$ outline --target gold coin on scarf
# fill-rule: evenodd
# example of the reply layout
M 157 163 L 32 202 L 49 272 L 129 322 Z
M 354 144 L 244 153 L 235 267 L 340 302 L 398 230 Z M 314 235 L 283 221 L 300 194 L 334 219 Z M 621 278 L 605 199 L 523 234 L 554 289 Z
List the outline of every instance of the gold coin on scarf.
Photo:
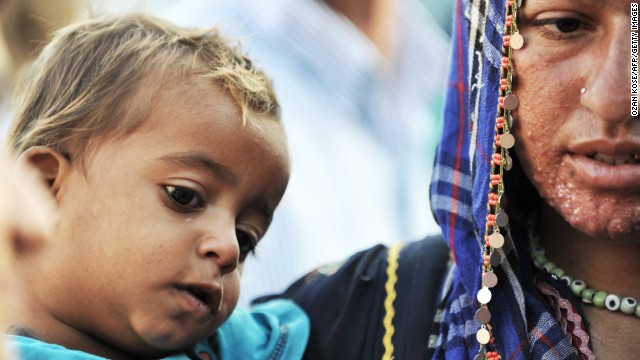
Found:
M 492 247 L 497 248 L 501 248 L 504 244 L 504 238 L 501 234 L 496 232 L 497 233 L 494 233 L 490 236 L 489 241 Z
M 508 149 L 512 148 L 515 144 L 515 138 L 512 134 L 508 133 L 503 133 L 500 138 L 500 142 L 501 146 L 507 149 Z
M 482 277 L 482 284 L 488 287 L 489 288 L 491 288 L 497 285 L 498 280 L 497 276 L 492 272 L 494 271 L 489 271 L 485 273 L 484 273 Z
M 515 49 L 517 50 L 522 48 L 524 44 L 524 38 L 518 33 L 520 32 L 515 32 L 515 33 L 511 35 L 510 40 L 509 39 L 511 48 Z
M 479 290 L 477 294 L 477 298 L 478 302 L 482 304 L 486 304 L 490 302 L 492 296 L 491 291 L 486 287 L 484 287 Z
M 507 154 L 504 159 L 504 169 L 508 171 L 512 169 L 513 163 L 513 161 L 509 155 Z
M 508 110 L 514 110 L 518 107 L 519 103 L 517 96 L 513 94 L 509 94 L 504 98 L 503 103 L 504 108 Z
M 505 211 L 500 211 L 496 216 L 496 223 L 501 227 L 506 227 L 508 223 L 509 218 Z
M 484 324 L 485 324 L 489 322 L 491 318 L 491 314 L 489 310 L 485 307 L 480 307 L 476 312 L 475 316 L 479 323 Z
M 477 332 L 476 336 L 479 343 L 484 345 L 488 343 L 490 339 L 490 335 L 489 331 L 484 328 L 482 328 Z

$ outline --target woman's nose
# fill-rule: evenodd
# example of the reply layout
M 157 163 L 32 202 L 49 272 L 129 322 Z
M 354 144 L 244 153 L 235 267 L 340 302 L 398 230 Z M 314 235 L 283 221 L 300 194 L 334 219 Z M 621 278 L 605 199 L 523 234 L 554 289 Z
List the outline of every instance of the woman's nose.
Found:
M 581 97 L 582 104 L 588 108 L 609 127 L 617 126 L 631 120 L 630 71 L 630 35 L 626 28 L 628 24 L 618 23 L 607 35 L 600 38 L 597 44 L 592 44 L 599 53 L 591 56 L 589 61 L 593 64 L 589 68 Z

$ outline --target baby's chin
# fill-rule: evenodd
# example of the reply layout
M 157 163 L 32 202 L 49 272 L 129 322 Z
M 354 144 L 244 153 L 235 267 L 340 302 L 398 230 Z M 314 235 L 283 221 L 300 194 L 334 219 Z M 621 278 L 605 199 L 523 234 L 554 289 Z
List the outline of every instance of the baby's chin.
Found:
M 153 358 L 159 358 L 166 357 L 192 347 L 197 343 L 206 339 L 214 333 L 217 327 L 212 324 L 205 326 L 200 326 L 193 328 L 182 326 L 176 326 L 170 323 L 168 324 L 157 323 L 155 324 L 132 324 L 135 332 L 141 343 L 136 346 L 137 356 Z

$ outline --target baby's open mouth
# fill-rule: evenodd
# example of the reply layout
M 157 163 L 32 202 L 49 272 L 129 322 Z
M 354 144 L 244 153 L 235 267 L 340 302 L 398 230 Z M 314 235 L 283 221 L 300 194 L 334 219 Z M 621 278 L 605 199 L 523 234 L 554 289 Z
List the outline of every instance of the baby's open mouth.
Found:
M 587 155 L 589 158 L 611 165 L 637 164 L 640 163 L 640 153 L 624 155 L 611 155 L 599 153 L 594 153 Z
M 213 312 L 218 309 L 221 297 L 220 291 L 217 289 L 209 286 L 189 285 L 179 285 L 175 287 L 184 293 L 195 301 L 199 303 L 199 307 L 206 307 L 208 310 L 208 312 Z
M 208 301 L 207 298 L 206 294 L 202 291 L 196 288 L 188 287 L 184 289 L 200 300 L 204 303 L 207 304 Z

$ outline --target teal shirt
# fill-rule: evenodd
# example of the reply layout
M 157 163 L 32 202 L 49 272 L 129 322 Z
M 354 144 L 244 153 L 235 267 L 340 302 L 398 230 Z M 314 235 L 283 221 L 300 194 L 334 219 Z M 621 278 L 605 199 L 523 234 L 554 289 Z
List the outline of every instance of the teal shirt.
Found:
M 255 307 L 248 311 L 237 308 L 212 338 L 215 343 L 214 347 L 209 341 L 204 341 L 197 344 L 192 350 L 202 360 L 261 359 L 301 359 L 306 346 L 309 334 L 309 322 L 307 317 L 301 309 L 288 300 L 273 300 Z M 26 337 L 13 335 L 7 335 L 5 339 L 12 351 L 16 353 L 21 360 L 43 360 L 47 359 L 74 360 L 104 360 L 104 358 Z M 187 360 L 191 359 L 183 353 L 164 358 L 168 360 Z M 217 347 L 217 352 L 212 348 Z

